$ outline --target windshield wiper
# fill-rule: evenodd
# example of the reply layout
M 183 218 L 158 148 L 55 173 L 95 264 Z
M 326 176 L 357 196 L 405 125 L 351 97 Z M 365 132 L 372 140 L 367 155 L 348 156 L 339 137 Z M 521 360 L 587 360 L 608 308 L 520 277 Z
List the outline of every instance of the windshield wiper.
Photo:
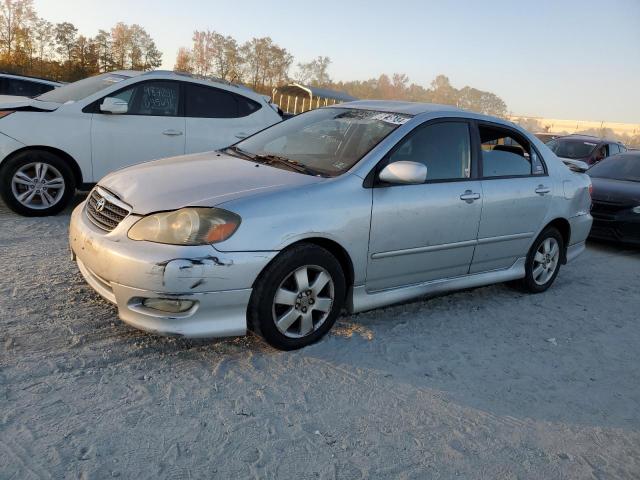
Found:
M 295 171 L 301 173 L 316 176 L 320 174 L 317 171 L 305 166 L 294 160 L 288 158 L 275 155 L 271 154 L 256 154 L 253 160 L 261 161 L 266 164 L 270 165 L 275 163 L 286 166 Z
M 255 160 L 255 156 L 254 155 L 247 152 L 236 146 L 230 146 L 225 149 L 225 151 L 230 151 L 247 159 L 251 160 Z

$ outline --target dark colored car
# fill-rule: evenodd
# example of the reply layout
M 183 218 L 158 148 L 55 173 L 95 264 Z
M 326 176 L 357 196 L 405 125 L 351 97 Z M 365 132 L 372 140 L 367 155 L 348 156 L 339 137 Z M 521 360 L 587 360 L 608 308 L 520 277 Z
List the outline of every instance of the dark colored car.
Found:
M 593 187 L 591 213 L 594 220 L 590 236 L 594 238 L 617 241 L 619 242 L 640 245 L 640 151 L 630 151 L 609 158 L 590 168 L 587 172 L 591 178 Z
M 0 72 L 0 95 L 5 96 L 19 96 L 32 98 L 52 90 L 64 84 L 43 78 L 8 74 L 10 73 Z
M 584 169 L 599 162 L 605 158 L 624 152 L 627 150 L 623 144 L 615 140 L 604 139 L 587 135 L 579 135 L 575 134 L 557 138 L 545 144 L 570 167 L 577 167 Z

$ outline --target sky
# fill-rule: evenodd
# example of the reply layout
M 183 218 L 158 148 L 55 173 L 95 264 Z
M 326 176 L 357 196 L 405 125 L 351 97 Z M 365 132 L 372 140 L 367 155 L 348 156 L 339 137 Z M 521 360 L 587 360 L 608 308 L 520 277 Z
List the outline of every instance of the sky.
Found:
M 495 93 L 505 101 L 511 113 L 519 115 L 612 122 L 640 123 L 640 0 L 557 0 L 394 0 L 255 1 L 181 0 L 35 0 L 34 5 L 39 15 L 53 22 L 71 21 L 83 35 L 91 36 L 120 22 L 141 24 L 150 34 L 163 54 L 163 68 L 172 69 L 179 46 L 190 46 L 193 30 L 209 29 L 234 37 L 241 43 L 253 37 L 269 36 L 292 53 L 296 62 L 306 62 L 320 55 L 331 57 L 330 75 L 333 80 L 362 80 L 396 72 L 407 74 L 412 81 L 427 87 L 437 74 L 447 75 L 455 88 L 470 86 Z

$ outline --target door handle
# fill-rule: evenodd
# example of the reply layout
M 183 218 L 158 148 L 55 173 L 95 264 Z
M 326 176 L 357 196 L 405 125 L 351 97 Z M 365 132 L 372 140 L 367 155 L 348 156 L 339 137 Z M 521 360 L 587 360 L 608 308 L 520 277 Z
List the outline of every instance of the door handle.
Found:
M 472 203 L 476 200 L 480 199 L 480 195 L 479 193 L 475 193 L 470 190 L 466 190 L 463 194 L 460 195 L 460 199 L 468 203 Z
M 183 135 L 183 132 L 178 130 L 169 129 L 162 132 L 163 135 L 172 136 L 178 136 Z
M 240 132 L 235 135 L 236 138 L 240 139 L 244 139 L 248 137 L 249 136 L 248 134 L 244 132 Z
M 544 194 L 550 193 L 551 189 L 541 184 L 536 188 L 535 193 L 539 194 L 540 195 L 546 195 Z

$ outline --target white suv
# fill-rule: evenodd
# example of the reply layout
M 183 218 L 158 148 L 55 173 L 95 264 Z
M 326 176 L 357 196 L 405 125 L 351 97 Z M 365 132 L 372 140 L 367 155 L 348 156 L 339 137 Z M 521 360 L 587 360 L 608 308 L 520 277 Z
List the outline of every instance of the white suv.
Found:
M 153 159 L 220 149 L 280 121 L 281 117 L 264 97 L 246 88 L 230 84 L 197 79 L 187 75 L 170 72 L 117 71 L 92 77 L 69 84 L 35 98 L 0 103 L 0 194 L 10 208 L 18 213 L 29 216 L 41 216 L 55 214 L 64 208 L 77 188 L 86 190 L 107 173 L 120 168 Z

